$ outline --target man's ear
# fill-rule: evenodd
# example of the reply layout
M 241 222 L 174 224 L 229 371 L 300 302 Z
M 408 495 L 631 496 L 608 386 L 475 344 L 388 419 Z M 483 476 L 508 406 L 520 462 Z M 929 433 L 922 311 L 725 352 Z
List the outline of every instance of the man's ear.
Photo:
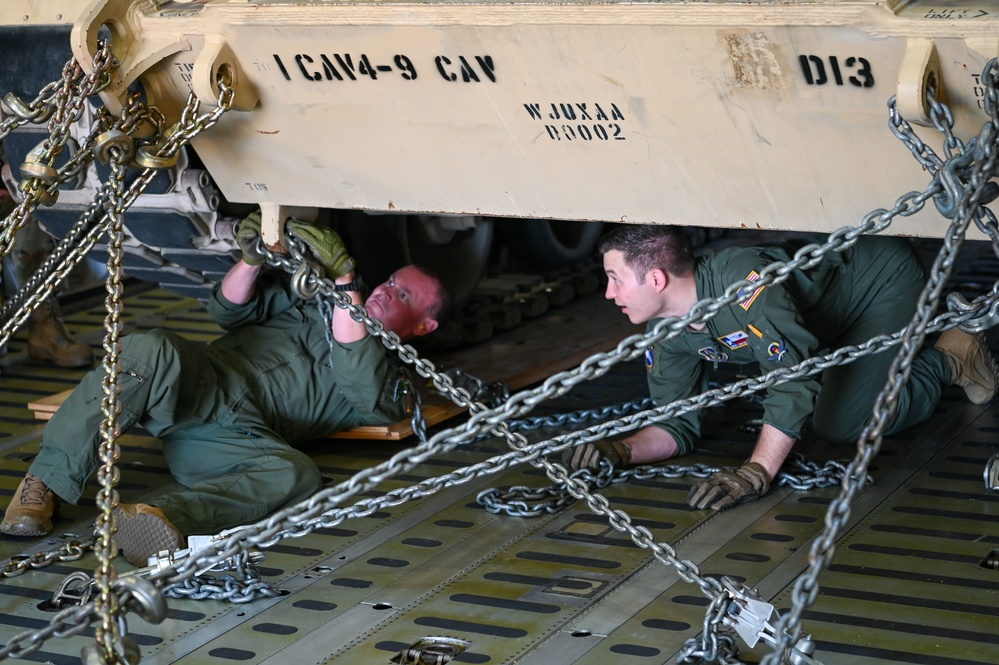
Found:
M 663 270 L 659 268 L 654 268 L 647 273 L 646 280 L 654 287 L 657 292 L 663 291 L 669 283 L 670 276 Z
M 436 330 L 439 324 L 437 320 L 430 318 L 426 318 L 414 329 L 414 336 L 421 336 L 426 335 Z

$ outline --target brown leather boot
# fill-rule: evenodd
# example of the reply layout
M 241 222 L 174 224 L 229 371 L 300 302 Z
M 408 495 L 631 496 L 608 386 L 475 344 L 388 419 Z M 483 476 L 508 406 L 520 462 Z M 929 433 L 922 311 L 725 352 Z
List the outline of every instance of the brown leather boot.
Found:
M 48 361 L 60 367 L 73 368 L 92 365 L 94 360 L 93 350 L 87 345 L 73 339 L 59 316 L 58 306 L 51 296 L 35 309 L 30 316 L 28 330 L 28 352 L 30 359 L 38 361 Z
M 146 504 L 121 504 L 112 511 L 117 529 L 112 538 L 122 554 L 129 562 L 138 567 L 146 567 L 149 557 L 157 555 L 162 551 L 175 551 L 184 547 L 185 538 L 181 532 L 172 524 L 158 507 Z
M 983 334 L 972 335 L 957 328 L 953 328 L 943 332 L 934 346 L 946 356 L 951 373 L 951 384 L 963 388 L 969 400 L 976 404 L 986 404 L 996 395 L 998 382 L 996 361 L 988 347 Z
M 57 503 L 57 497 L 40 479 L 28 472 L 19 485 L 5 513 L 0 529 L 4 533 L 16 536 L 41 536 L 50 533 L 53 529 L 52 519 Z

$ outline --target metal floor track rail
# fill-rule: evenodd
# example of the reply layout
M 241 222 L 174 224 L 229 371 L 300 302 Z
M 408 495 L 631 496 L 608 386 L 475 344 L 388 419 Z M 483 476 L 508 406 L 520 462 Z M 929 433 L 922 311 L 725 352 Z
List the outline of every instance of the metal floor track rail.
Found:
M 130 618 L 129 633 L 139 643 L 144 663 L 239 664 L 330 663 L 385 663 L 421 639 L 443 636 L 469 645 L 454 663 L 591 664 L 672 663 L 685 641 L 699 633 L 708 599 L 579 503 L 543 518 L 521 518 L 487 513 L 474 498 L 488 486 L 547 486 L 544 475 L 531 467 L 514 469 L 296 539 L 285 540 L 267 551 L 259 570 L 283 595 L 239 605 L 218 601 L 170 600 L 168 618 L 158 626 Z M 984 462 L 999 449 L 999 415 L 993 406 L 970 406 L 958 389 L 950 389 L 929 422 L 886 441 L 871 470 L 876 482 L 859 496 L 830 568 L 820 578 L 820 597 L 806 612 L 803 627 L 817 641 L 816 657 L 827 665 L 876 665 L 949 662 L 976 665 L 995 663 L 999 573 L 981 563 L 998 546 L 999 496 L 986 492 L 981 479 Z M 728 575 L 754 586 L 782 612 L 790 603 L 790 588 L 808 564 L 808 549 L 838 488 L 804 491 L 776 488 L 760 501 L 717 514 L 688 510 L 685 501 L 690 478 L 619 483 L 603 490 L 609 501 L 710 575 Z M 10 498 L 37 448 L 42 427 L 25 407 L 33 398 L 71 388 L 83 371 L 57 370 L 26 359 L 22 331 L 1 361 L 0 494 Z M 57 585 L 72 571 L 93 572 L 97 559 L 90 553 L 78 561 L 58 563 L 0 581 L 0 641 L 46 625 L 53 615 L 46 605 Z M 708 412 L 702 446 L 683 462 L 737 466 L 755 441 L 761 408 L 745 398 Z M 156 289 L 126 297 L 126 329 L 164 327 L 207 342 L 219 333 L 200 304 Z M 171 481 L 157 440 L 137 429 L 122 437 L 122 501 L 136 501 L 160 491 Z M 306 446 L 331 486 L 407 447 L 408 442 L 326 440 Z M 544 407 L 553 413 L 644 396 L 644 366 L 632 362 Z M 93 483 L 79 506 L 61 506 L 53 537 L 36 539 L 0 538 L 0 554 L 5 558 L 54 548 L 72 537 L 85 537 L 96 515 Z M 503 452 L 504 442 L 487 438 L 433 458 L 368 493 L 376 496 Z M 31 661 L 75 665 L 94 637 L 91 630 L 78 637 L 47 640 Z M 67 315 L 70 331 L 98 348 L 104 332 L 100 310 Z M 805 438 L 800 449 L 812 461 L 850 458 L 855 451 Z M 765 653 L 759 646 L 741 654 L 750 663 Z

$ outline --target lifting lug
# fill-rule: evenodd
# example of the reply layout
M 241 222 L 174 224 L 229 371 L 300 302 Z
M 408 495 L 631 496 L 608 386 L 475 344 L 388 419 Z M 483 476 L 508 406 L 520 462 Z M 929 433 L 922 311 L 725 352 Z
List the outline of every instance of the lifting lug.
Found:
M 939 60 L 933 40 L 921 38 L 912 38 L 907 41 L 906 51 L 898 75 L 896 101 L 899 113 L 911 123 L 929 127 L 934 127 L 926 95 L 927 88 L 933 87 L 935 99 L 942 104 L 946 102 Z

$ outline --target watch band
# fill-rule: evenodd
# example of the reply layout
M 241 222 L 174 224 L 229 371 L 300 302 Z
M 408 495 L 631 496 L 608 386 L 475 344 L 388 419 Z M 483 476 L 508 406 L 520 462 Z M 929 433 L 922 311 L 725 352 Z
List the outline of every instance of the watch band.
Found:
M 340 284 L 334 285 L 334 290 L 338 292 L 360 291 L 363 286 L 363 282 L 362 277 L 356 273 L 354 278 L 351 282 L 344 284 Z

